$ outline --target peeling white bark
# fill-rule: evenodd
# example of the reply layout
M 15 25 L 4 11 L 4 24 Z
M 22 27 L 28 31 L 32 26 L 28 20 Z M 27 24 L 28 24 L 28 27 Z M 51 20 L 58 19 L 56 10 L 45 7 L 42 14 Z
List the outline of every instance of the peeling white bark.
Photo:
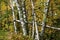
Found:
M 24 32 L 24 35 L 28 34 L 27 33 L 25 23 L 26 21 L 27 23 L 26 18 L 26 14 L 24 6 L 26 6 L 24 4 L 24 0 L 20 0 L 22 1 L 21 5 L 22 3 L 22 10 L 23 20 L 24 26 L 23 24 L 24 28 L 23 26 L 24 30 L 23 28 Z
M 20 6 L 17 1 L 18 0 L 12 0 L 10 1 L 12 10 L 13 16 L 13 20 L 15 20 L 14 23 L 15 32 L 17 32 L 16 29 L 17 31 L 16 25 L 16 21 L 21 23 L 22 28 L 24 37 L 26 35 L 26 31 L 24 22 L 22 16 L 23 15 L 20 10 Z M 16 20 L 15 17 L 14 13 L 15 15 L 14 10 L 14 5 L 15 3 L 19 14 L 19 19 L 21 20 Z M 25 16 L 24 15 L 24 17 L 25 17 Z
M 18 0 L 15 0 L 17 8 L 19 15 L 19 19 L 20 19 L 23 32 L 24 37 L 26 34 L 25 24 L 22 17 L 23 14 L 21 12 L 19 6 L 20 6 L 17 1 Z M 24 13 L 24 12 L 23 11 L 23 13 Z M 24 17 L 25 17 L 25 16 L 24 15 Z

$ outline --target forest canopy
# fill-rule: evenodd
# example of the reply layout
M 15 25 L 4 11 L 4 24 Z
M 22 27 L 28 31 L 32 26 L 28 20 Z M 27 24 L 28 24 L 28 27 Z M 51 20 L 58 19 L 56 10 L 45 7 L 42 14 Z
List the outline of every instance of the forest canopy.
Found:
M 60 40 L 60 0 L 0 0 L 0 40 L 36 40 L 34 39 L 39 40 Z

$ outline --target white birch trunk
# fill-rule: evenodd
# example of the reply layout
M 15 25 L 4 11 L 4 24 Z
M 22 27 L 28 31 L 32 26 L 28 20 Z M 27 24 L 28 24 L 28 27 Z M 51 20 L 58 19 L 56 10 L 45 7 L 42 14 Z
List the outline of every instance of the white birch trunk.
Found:
M 42 24 L 41 34 L 41 38 L 43 35 L 45 30 L 46 24 L 46 20 L 47 16 L 46 18 L 48 9 L 49 0 L 47 0 L 46 4 L 44 3 L 45 8 L 44 9 L 43 19 Z M 47 4 L 47 8 L 46 6 Z
M 10 5 L 12 10 L 13 16 L 14 25 L 15 33 L 17 33 L 16 23 L 15 20 L 14 9 L 14 5 L 12 0 L 10 0 Z
M 20 0 L 22 1 L 22 10 L 23 18 L 24 28 L 23 26 L 25 34 L 24 35 L 28 34 L 27 33 L 25 23 L 26 21 L 27 23 L 26 18 L 26 14 L 24 6 L 24 0 Z
M 26 1 L 22 0 L 22 5 L 23 17 L 25 22 L 27 22 L 26 17 L 26 13 L 25 6 L 25 2 Z
M 33 25 L 32 30 L 32 37 L 34 37 L 34 24 L 35 26 L 34 21 L 34 16 L 32 20 Z M 31 0 L 32 10 L 32 16 L 34 13 L 34 9 L 32 8 L 34 8 L 32 0 Z
M 20 6 L 17 1 L 18 0 L 15 0 L 17 8 L 19 14 L 19 18 L 20 20 L 23 32 L 24 37 L 26 34 L 25 23 L 24 23 L 22 15 L 23 15 L 20 10 L 19 6 Z
M 34 37 L 34 25 L 36 29 L 36 31 L 35 40 L 39 40 L 39 36 L 38 29 L 36 21 L 36 15 L 34 11 L 34 5 L 32 0 L 31 1 L 32 9 L 33 21 L 33 27 L 32 34 L 33 32 L 32 37 Z

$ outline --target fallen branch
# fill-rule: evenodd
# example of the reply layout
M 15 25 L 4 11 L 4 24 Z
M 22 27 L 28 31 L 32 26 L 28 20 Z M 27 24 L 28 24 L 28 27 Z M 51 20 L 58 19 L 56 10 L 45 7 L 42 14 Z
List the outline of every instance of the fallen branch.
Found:
M 56 30 L 60 30 L 60 28 L 54 27 L 53 27 L 46 25 L 46 27 L 51 28 Z

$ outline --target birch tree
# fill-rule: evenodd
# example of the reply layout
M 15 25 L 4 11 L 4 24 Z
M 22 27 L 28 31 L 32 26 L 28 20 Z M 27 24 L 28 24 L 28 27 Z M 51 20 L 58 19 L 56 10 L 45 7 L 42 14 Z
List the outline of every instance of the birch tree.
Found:
M 27 24 L 27 15 L 25 7 L 25 0 L 21 0 L 22 7 L 20 8 L 22 8 L 23 20 L 24 22 L 25 34 L 27 34 L 27 29 L 26 31 L 27 26 L 26 22 Z
M 15 33 L 17 33 L 17 31 L 15 19 L 14 9 L 14 5 L 13 0 L 10 0 L 10 4 L 12 11 L 13 18 L 14 24 Z
M 26 35 L 26 31 L 25 26 L 23 19 L 22 15 L 23 17 L 23 15 L 20 10 L 20 6 L 17 1 L 18 0 L 14 0 L 14 1 L 16 4 L 17 10 L 19 14 L 19 19 L 21 20 L 18 20 L 19 23 L 20 21 L 22 28 L 24 37 Z M 16 20 L 15 18 L 15 21 L 18 21 Z M 13 15 L 14 15 L 14 14 L 13 13 Z M 14 24 L 15 24 L 15 23 L 14 22 Z
M 34 37 L 34 28 L 35 26 L 36 30 L 35 40 L 39 40 L 39 36 L 37 24 L 36 19 L 36 15 L 34 11 L 34 5 L 32 0 L 29 1 L 31 1 L 32 9 L 32 13 L 33 21 L 32 19 L 33 25 L 33 26 L 32 30 L 33 28 L 32 32 L 32 34 L 33 32 L 32 37 Z
M 41 40 L 43 40 L 43 37 L 46 25 L 46 21 L 48 10 L 50 0 L 47 0 L 45 4 L 44 2 L 44 12 L 43 16 L 42 27 L 40 37 L 41 35 Z M 47 4 L 47 8 L 46 6 Z

